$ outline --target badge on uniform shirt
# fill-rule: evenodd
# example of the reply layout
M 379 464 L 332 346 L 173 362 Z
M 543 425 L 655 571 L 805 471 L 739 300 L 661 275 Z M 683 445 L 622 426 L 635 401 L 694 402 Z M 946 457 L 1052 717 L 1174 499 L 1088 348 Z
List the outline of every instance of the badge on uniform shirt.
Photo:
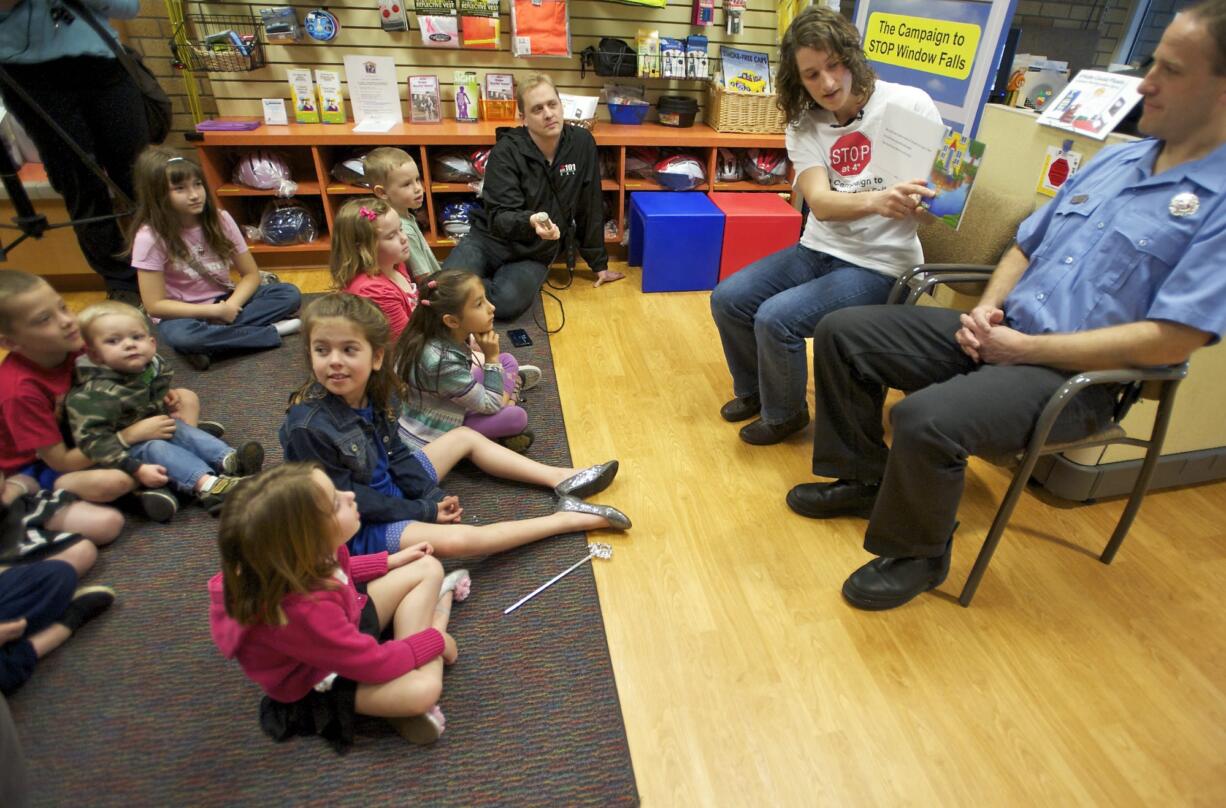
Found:
M 1070 200 L 1071 204 L 1079 205 L 1087 201 L 1089 197 L 1087 194 L 1075 194 Z
M 1199 208 L 1199 199 L 1196 194 L 1189 192 L 1184 192 L 1175 195 L 1170 201 L 1168 207 L 1171 214 L 1176 217 L 1184 217 L 1196 214 Z

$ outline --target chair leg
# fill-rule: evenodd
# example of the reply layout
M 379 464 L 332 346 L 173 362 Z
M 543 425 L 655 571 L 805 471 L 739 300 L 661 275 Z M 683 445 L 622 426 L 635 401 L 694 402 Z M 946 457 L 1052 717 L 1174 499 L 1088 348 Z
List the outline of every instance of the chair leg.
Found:
M 1174 385 L 1171 385 L 1161 399 L 1149 441 L 1149 445 L 1135 484 L 1119 521 L 1109 541 L 1100 557 L 1100 561 L 1105 564 L 1111 563 L 1131 526 L 1152 480 L 1164 441 L 1173 407 Z
M 1000 505 L 970 574 L 959 597 L 960 604 L 964 607 L 969 606 L 1007 525 L 1013 511 L 1024 490 L 1037 459 L 1037 455 L 1029 453 L 1016 473 Z

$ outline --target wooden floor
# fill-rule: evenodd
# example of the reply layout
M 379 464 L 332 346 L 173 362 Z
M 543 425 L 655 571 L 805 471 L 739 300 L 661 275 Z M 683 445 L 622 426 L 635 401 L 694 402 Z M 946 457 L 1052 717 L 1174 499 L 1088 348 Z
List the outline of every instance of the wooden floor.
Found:
M 648 806 L 871 805 L 1224 805 L 1226 797 L 1226 614 L 1218 590 L 1226 576 L 1226 483 L 1158 493 L 1148 497 L 1126 543 L 1110 568 L 1095 560 L 1123 505 L 1121 501 L 1057 509 L 1025 496 L 972 608 L 963 610 L 955 600 L 1007 481 L 1004 471 L 972 461 L 949 580 L 939 590 L 890 613 L 863 613 L 844 605 L 838 590 L 846 575 L 869 558 L 861 547 L 863 520 L 811 521 L 790 513 L 783 501 L 789 486 L 809 480 L 811 427 L 778 447 L 749 447 L 716 414 L 731 389 L 704 293 L 641 294 L 636 270 L 628 280 L 596 290 L 584 273 L 563 293 L 567 325 L 552 341 L 571 449 L 577 464 L 619 457 L 621 476 L 601 499 L 625 509 L 636 525 L 625 537 L 614 536 L 615 558 L 595 565 L 604 618 L 641 796 Z M 327 286 L 323 273 L 297 281 L 306 289 Z

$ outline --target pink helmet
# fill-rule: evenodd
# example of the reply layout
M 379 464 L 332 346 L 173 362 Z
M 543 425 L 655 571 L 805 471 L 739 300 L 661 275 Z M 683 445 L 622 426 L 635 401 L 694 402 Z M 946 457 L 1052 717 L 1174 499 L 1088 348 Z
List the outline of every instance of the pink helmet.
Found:
M 275 190 L 278 196 L 288 197 L 296 193 L 297 185 L 292 179 L 290 168 L 286 157 L 280 153 L 261 149 L 245 153 L 236 163 L 232 177 L 235 183 L 262 190 Z

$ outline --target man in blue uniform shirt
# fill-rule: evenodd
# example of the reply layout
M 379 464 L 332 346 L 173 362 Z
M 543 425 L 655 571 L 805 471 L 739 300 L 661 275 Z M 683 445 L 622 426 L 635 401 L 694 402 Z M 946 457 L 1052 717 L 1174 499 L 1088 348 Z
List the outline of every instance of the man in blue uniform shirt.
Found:
M 1144 105 L 1139 127 L 1150 139 L 1106 149 L 1063 186 L 1055 199 L 1020 225 L 1016 243 L 1000 261 L 978 305 L 968 314 L 933 307 L 873 306 L 843 310 L 825 317 L 815 332 L 816 421 L 813 472 L 835 482 L 798 484 L 787 496 L 789 507 L 813 518 L 855 515 L 870 518 L 864 547 L 879 557 L 854 572 L 843 585 L 844 598 L 861 609 L 891 609 L 940 584 L 948 570 L 953 531 L 968 455 L 1002 455 L 1023 449 L 1044 402 L 1073 372 L 1106 368 L 1159 366 L 1184 362 L 1194 349 L 1218 340 L 1226 327 L 1226 101 L 1226 0 L 1205 0 L 1177 15 L 1165 32 L 1140 88 Z M 1068 406 L 1051 436 L 1063 442 L 1088 435 L 1106 425 L 1114 405 L 1113 389 L 1090 387 Z M 891 409 L 892 448 L 884 446 L 881 414 L 887 386 L 911 393 Z

